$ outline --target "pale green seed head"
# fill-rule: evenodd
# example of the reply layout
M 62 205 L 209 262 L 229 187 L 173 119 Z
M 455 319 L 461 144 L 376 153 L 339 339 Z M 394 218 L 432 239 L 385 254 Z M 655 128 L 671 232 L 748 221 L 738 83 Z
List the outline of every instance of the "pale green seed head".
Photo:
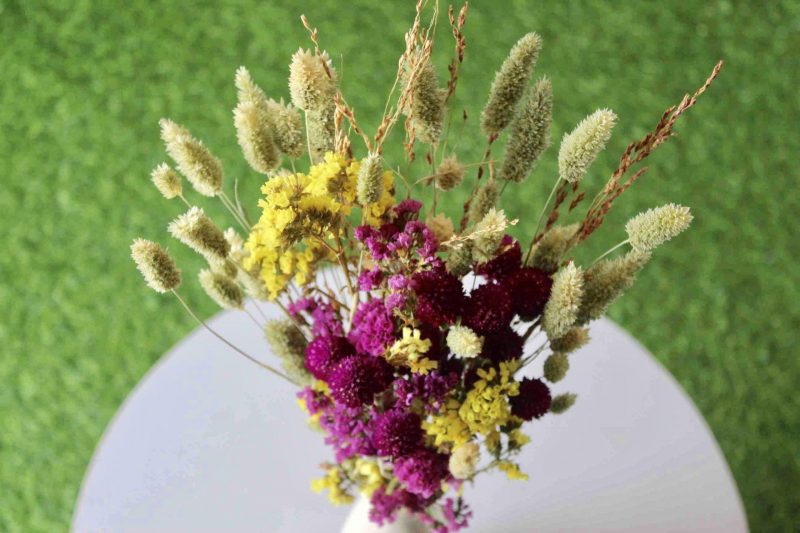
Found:
M 460 247 L 450 251 L 446 263 L 446 268 L 450 273 L 459 278 L 467 274 L 472 268 L 472 242 L 466 242 Z
M 131 256 L 148 286 L 157 292 L 164 293 L 177 288 L 181 281 L 180 271 L 177 267 L 174 260 L 165 249 L 158 244 L 148 240 L 136 238 L 131 245 Z
M 305 150 L 305 133 L 302 118 L 298 109 L 291 105 L 285 105 L 282 99 L 279 103 L 271 99 L 267 101 L 267 116 L 272 125 L 274 141 L 280 152 L 295 160 L 302 156 Z
M 581 121 L 573 131 L 565 135 L 561 143 L 558 160 L 559 164 L 559 174 L 561 178 L 571 183 L 577 182 L 582 179 L 600 152 L 605 148 L 617 119 L 616 113 L 607 109 L 600 109 Z
M 688 228 L 693 219 L 689 208 L 687 207 L 670 203 L 660 207 L 650 209 L 645 212 L 639 214 L 627 222 L 626 229 L 631 246 L 635 249 L 641 251 L 649 251 L 670 240 Z
M 429 61 L 423 66 L 415 80 L 415 84 L 413 88 L 413 98 L 411 108 L 411 118 L 416 138 L 423 142 L 430 144 L 436 144 L 441 136 L 443 129 L 445 110 L 444 104 L 445 92 L 438 87 L 438 78 L 434 67 Z
M 172 199 L 182 194 L 182 186 L 180 177 L 167 163 L 162 163 L 155 168 L 151 173 L 151 178 L 153 183 L 160 193 L 167 199 Z
M 223 171 L 220 160 L 215 157 L 202 142 L 193 137 L 187 129 L 168 119 L 161 119 L 159 123 L 161 127 L 161 136 L 165 144 L 167 153 L 176 163 L 180 171 L 187 179 L 196 191 L 205 196 L 212 197 L 218 195 L 222 191 Z
M 204 212 L 200 207 L 192 207 L 188 211 L 171 222 L 168 227 L 170 234 L 177 239 L 205 257 L 210 264 L 223 263 L 227 258 L 230 249 L 223 233 Z
M 305 111 L 318 110 L 330 106 L 332 98 L 336 91 L 335 72 L 327 52 L 322 52 L 318 55 L 308 50 L 299 49 L 292 57 L 290 66 L 289 87 L 292 103 L 297 107 Z M 331 78 L 326 71 L 325 65 L 333 77 Z
M 567 411 L 575 402 L 577 398 L 577 395 L 572 393 L 563 393 L 565 394 L 556 395 L 553 399 L 551 404 L 550 411 L 555 414 L 561 414 Z
M 380 155 L 371 152 L 361 163 L 357 177 L 356 189 L 358 202 L 363 206 L 367 206 L 376 202 L 380 199 L 383 192 L 383 176 L 384 172 Z
M 469 224 L 476 224 L 482 220 L 489 210 L 495 207 L 499 198 L 499 190 L 495 181 L 490 179 L 478 189 L 470 204 L 468 215 Z
M 331 100 L 331 105 L 327 107 L 307 111 L 305 115 L 308 137 L 308 142 L 312 160 L 315 164 L 323 161 L 326 152 L 334 151 L 335 137 L 335 107 Z
M 278 150 L 273 137 L 273 129 L 265 111 L 252 102 L 240 102 L 234 110 L 234 123 L 237 135 L 237 139 L 247 162 L 254 170 L 262 174 L 267 174 L 276 168 L 280 162 Z
M 563 226 L 554 226 L 544 234 L 541 240 L 536 244 L 527 265 L 549 272 L 553 272 L 557 270 L 566 254 L 576 243 L 575 237 L 580 226 L 579 223 Z
M 572 327 L 566 334 L 559 338 L 550 340 L 550 347 L 552 351 L 568 354 L 576 351 L 588 343 L 589 339 L 590 341 L 588 328 Z
M 472 257 L 475 262 L 480 264 L 485 263 L 494 258 L 507 228 L 509 224 L 503 210 L 497 211 L 493 206 L 481 220 L 475 225 L 472 233 L 475 237 L 473 242 Z
M 584 283 L 582 270 L 571 262 L 555 274 L 549 299 L 545 306 L 543 315 L 542 326 L 549 339 L 558 339 L 568 332 L 575 322 L 577 318 L 583 293 Z
M 305 337 L 290 319 L 269 320 L 265 327 L 265 335 L 268 343 L 274 354 L 281 359 L 282 367 L 292 379 L 299 383 L 307 383 L 311 381 L 311 376 L 305 368 L 305 353 L 307 345 Z
M 529 33 L 520 39 L 511 50 L 508 56 L 496 74 L 490 90 L 488 101 L 481 114 L 481 128 L 485 135 L 489 136 L 498 134 L 513 121 L 516 111 L 516 107 L 526 88 L 541 48 L 541 39 L 537 33 Z
M 548 79 L 542 78 L 532 88 L 521 112 L 513 123 L 499 175 L 500 179 L 521 183 L 530 173 L 539 157 L 550 144 L 550 125 L 552 121 L 552 85 Z
M 558 352 L 555 352 L 548 357 L 544 364 L 544 376 L 546 380 L 552 383 L 555 383 L 562 380 L 566 375 L 569 368 L 569 360 L 567 354 Z
M 438 188 L 445 191 L 451 190 L 459 186 L 463 181 L 465 174 L 465 168 L 457 159 L 455 155 L 451 155 L 443 160 L 437 168 L 433 180 Z
M 584 291 L 581 304 L 576 323 L 581 325 L 601 317 L 615 300 L 633 285 L 636 275 L 645 265 L 649 260 L 652 254 L 633 249 L 622 257 L 599 261 L 587 270 L 584 277 Z
M 243 309 L 244 295 L 242 290 L 234 279 L 221 272 L 204 269 L 199 272 L 198 278 L 201 286 L 209 297 L 221 307 L 225 309 Z

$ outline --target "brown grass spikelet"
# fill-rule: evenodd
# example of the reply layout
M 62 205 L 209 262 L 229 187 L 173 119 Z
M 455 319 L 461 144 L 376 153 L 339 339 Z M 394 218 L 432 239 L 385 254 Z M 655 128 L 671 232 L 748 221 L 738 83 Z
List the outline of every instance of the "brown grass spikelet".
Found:
M 451 155 L 443 160 L 436 169 L 436 171 L 432 178 L 438 188 L 445 191 L 451 190 L 459 186 L 463 181 L 465 174 L 465 167 L 457 159 L 455 155 Z
M 578 350 L 589 342 L 589 328 L 573 327 L 566 334 L 559 338 L 550 340 L 550 348 L 555 352 L 559 352 L 568 354 Z

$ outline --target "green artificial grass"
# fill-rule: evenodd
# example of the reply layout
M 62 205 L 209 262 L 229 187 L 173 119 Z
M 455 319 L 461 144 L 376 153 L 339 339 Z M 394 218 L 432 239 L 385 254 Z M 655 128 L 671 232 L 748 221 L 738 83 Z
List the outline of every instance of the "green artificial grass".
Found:
M 130 239 L 140 235 L 167 243 L 188 275 L 184 294 L 204 316 L 216 311 L 191 278 L 202 262 L 166 235 L 165 223 L 181 211 L 180 204 L 163 200 L 147 180 L 150 169 L 165 158 L 158 136 L 157 120 L 165 115 L 187 125 L 223 159 L 228 177 L 240 176 L 243 196 L 254 206 L 260 179 L 241 160 L 231 121 L 234 70 L 244 63 L 270 95 L 288 97 L 285 80 L 290 53 L 309 42 L 297 16 L 306 13 L 343 74 L 343 86 L 368 131 L 376 125 L 411 15 L 411 1 L 240 1 L 192 6 L 186 3 L 0 0 L 0 219 L 4 249 L 0 260 L 0 531 L 54 531 L 67 529 L 83 473 L 102 431 L 127 394 L 158 357 L 195 327 L 175 302 L 146 289 L 127 255 Z M 588 259 L 623 238 L 622 223 L 641 209 L 670 201 L 691 205 L 697 218 L 691 230 L 660 250 L 633 290 L 611 310 L 611 316 L 641 340 L 680 381 L 708 420 L 734 472 L 754 531 L 785 531 L 795 528 L 800 504 L 800 402 L 794 388 L 800 373 L 796 343 L 800 314 L 797 170 L 800 72 L 796 55 L 800 45 L 800 5 L 796 2 L 698 1 L 619 4 L 595 0 L 583 2 L 473 1 L 467 31 L 469 46 L 458 100 L 470 111 L 469 135 L 458 147 L 463 161 L 476 161 L 484 149 L 477 133 L 477 118 L 493 74 L 515 40 L 527 31 L 540 31 L 545 43 L 537 71 L 552 78 L 555 97 L 554 140 L 597 107 L 612 107 L 621 117 L 608 151 L 597 161 L 588 179 L 602 183 L 627 143 L 653 126 L 664 109 L 701 84 L 718 58 L 727 60 L 721 78 L 677 126 L 678 135 L 651 157 L 649 172 L 620 203 L 580 258 Z M 524 219 L 515 233 L 529 232 L 554 177 L 556 147 L 551 147 L 529 181 L 505 198 L 507 211 Z M 451 43 L 443 41 L 436 56 L 442 74 Z M 224 216 L 217 204 L 202 202 L 215 215 Z M 459 202 L 451 198 L 445 208 L 455 215 Z

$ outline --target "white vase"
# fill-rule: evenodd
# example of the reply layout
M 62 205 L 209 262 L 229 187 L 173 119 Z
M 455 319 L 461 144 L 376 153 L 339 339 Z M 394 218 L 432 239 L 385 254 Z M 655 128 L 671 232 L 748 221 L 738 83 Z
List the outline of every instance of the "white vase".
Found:
M 342 533 L 430 533 L 430 528 L 412 515 L 404 510 L 399 513 L 396 520 L 392 523 L 380 526 L 370 521 L 369 517 L 370 503 L 368 499 L 363 497 L 359 497 L 356 503 L 352 508 L 342 528 Z

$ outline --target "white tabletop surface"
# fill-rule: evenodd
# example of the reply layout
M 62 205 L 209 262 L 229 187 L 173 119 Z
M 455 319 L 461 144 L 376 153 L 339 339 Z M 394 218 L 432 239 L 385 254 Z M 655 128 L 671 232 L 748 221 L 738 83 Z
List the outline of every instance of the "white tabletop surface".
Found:
M 241 358 L 201 328 L 197 329 L 156 364 L 125 401 L 98 445 L 84 479 L 73 518 L 73 531 L 152 532 L 228 531 L 339 532 L 349 508 L 333 506 L 309 489 L 310 480 L 319 475 L 318 463 L 332 458 L 320 435 L 309 430 L 295 400 L 292 387 Z M 554 392 L 577 392 L 578 403 L 564 415 L 548 415 L 526 427 L 533 439 L 520 456 L 521 469 L 530 474 L 530 481 L 508 481 L 501 472 L 482 476 L 464 493 L 475 514 L 468 532 L 586 531 L 698 531 L 735 533 L 748 530 L 738 492 L 722 453 L 699 412 L 674 380 L 642 346 L 612 322 L 602 319 L 591 326 L 592 343 L 571 356 L 571 370 Z M 255 325 L 243 313 L 221 312 L 210 324 L 249 352 L 275 362 Z

